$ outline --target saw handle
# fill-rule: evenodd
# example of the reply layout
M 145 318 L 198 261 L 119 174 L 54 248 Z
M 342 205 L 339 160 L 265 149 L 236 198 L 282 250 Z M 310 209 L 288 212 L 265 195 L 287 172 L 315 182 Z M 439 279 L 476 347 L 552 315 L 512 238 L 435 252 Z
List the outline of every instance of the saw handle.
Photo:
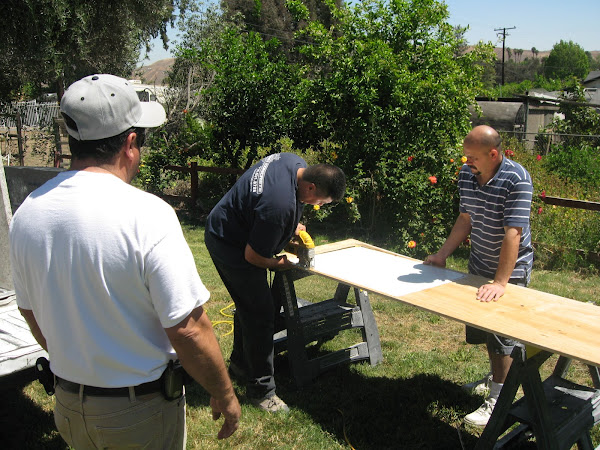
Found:
M 299 231 L 298 236 L 306 248 L 314 248 L 315 246 L 314 242 L 308 232 L 304 231 Z

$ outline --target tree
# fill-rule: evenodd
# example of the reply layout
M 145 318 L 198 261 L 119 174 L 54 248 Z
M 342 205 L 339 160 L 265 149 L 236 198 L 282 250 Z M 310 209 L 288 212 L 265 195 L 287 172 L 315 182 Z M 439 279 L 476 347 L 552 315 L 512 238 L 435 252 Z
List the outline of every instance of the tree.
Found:
M 292 141 L 294 150 L 309 152 L 314 161 L 334 163 L 344 170 L 348 178 L 348 196 L 354 198 L 362 216 L 361 227 L 401 242 L 418 241 L 417 250 L 402 248 L 415 254 L 434 250 L 443 242 L 457 214 L 455 176 L 460 166 L 461 140 L 470 128 L 469 109 L 481 87 L 480 74 L 493 57 L 492 44 L 477 46 L 469 52 L 462 52 L 465 42 L 449 23 L 446 4 L 431 0 L 364 0 L 352 8 L 337 8 L 333 0 L 323 2 L 329 9 L 333 25 L 327 26 L 310 18 L 308 8 L 299 0 L 288 0 L 293 21 L 306 23 L 295 33 L 294 50 L 300 57 L 292 65 L 278 49 L 279 39 L 265 40 L 263 35 L 226 20 L 196 41 L 185 39 L 178 53 L 188 69 L 177 78 L 183 82 L 185 73 L 191 81 L 188 87 L 205 80 L 201 90 L 190 95 L 199 100 L 187 114 L 205 122 L 212 136 L 202 156 L 221 166 L 246 167 L 263 153 L 279 151 L 282 137 Z
M 562 40 L 554 45 L 549 55 L 544 62 L 544 74 L 547 78 L 566 79 L 572 76 L 581 79 L 587 76 L 589 69 L 589 62 L 588 57 L 582 47 L 571 41 L 567 42 Z
M 128 77 L 139 58 L 140 49 L 154 37 L 161 36 L 166 45 L 166 26 L 173 18 L 174 7 L 179 6 L 180 0 L 125 0 L 121 1 L 97 0 L 92 2 L 84 0 L 4 0 L 0 8 L 0 41 L 4 50 L 0 55 L 0 100 L 7 100 L 27 84 L 39 91 L 44 85 L 52 87 L 61 94 L 64 86 L 88 74 L 102 72 Z
M 309 40 L 316 45 L 304 45 L 299 51 L 306 56 L 311 68 L 295 110 L 296 133 L 293 137 L 296 145 L 316 147 L 319 142 L 333 142 L 340 146 L 327 158 L 344 169 L 353 195 L 358 200 L 365 227 L 387 232 L 402 242 L 419 240 L 421 251 L 434 250 L 447 235 L 447 225 L 453 223 L 456 213 L 454 176 L 460 165 L 460 142 L 470 127 L 468 110 L 481 86 L 479 80 L 483 66 L 474 62 L 491 62 L 493 55 L 491 44 L 476 46 L 473 51 L 457 56 L 457 50 L 464 44 L 448 21 L 447 7 L 443 3 L 429 0 L 395 1 L 364 0 L 349 10 L 332 8 L 339 29 L 329 29 L 314 21 L 299 35 L 299 40 Z
M 227 20 L 236 20 L 239 14 L 245 30 L 258 32 L 264 40 L 276 39 L 282 43 L 278 50 L 285 52 L 289 60 L 294 61 L 294 56 L 291 52 L 295 46 L 294 39 L 294 33 L 303 27 L 307 20 L 317 20 L 329 28 L 332 24 L 332 16 L 326 1 L 317 0 L 221 0 L 221 4 Z M 291 11 L 299 7 L 303 9 L 303 14 L 292 15 Z M 342 0 L 335 0 L 336 7 L 341 7 Z

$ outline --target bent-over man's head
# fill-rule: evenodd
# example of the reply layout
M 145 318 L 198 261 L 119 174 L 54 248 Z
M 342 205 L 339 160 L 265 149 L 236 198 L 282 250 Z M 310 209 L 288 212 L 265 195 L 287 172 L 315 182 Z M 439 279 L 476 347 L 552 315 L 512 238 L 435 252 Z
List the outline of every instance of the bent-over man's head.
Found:
M 345 193 L 346 187 L 346 177 L 342 170 L 336 166 L 328 164 L 318 164 L 307 167 L 302 174 L 302 179 L 307 182 L 312 183 L 316 186 L 317 193 L 323 197 L 329 197 L 333 201 L 337 201 L 341 200 Z
M 85 77 L 69 86 L 61 100 L 60 107 L 69 137 L 69 143 L 73 159 L 93 159 L 100 163 L 110 162 L 119 151 L 131 133 L 136 133 L 136 140 L 139 149 L 144 144 L 145 128 L 156 127 L 166 122 L 166 114 L 164 108 L 158 102 L 141 102 L 131 84 L 125 79 L 110 74 L 98 74 Z

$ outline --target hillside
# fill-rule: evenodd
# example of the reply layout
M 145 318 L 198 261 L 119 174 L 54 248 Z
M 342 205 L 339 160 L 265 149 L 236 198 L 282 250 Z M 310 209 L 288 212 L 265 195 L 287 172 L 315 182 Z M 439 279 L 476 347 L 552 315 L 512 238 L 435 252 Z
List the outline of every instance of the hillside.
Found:
M 160 60 L 148 65 L 143 65 L 137 68 L 132 74 L 132 78 L 141 80 L 144 84 L 157 85 L 162 85 L 164 78 L 174 63 L 175 59 L 173 58 L 169 58 Z
M 146 84 L 151 84 L 162 85 L 162 84 L 167 72 L 172 66 L 175 60 L 174 57 L 160 60 L 148 65 L 143 65 L 137 68 L 132 74 L 132 78 L 139 79 Z M 527 58 L 533 58 L 534 56 L 531 49 L 527 50 L 523 49 L 523 54 L 518 57 L 514 54 L 514 49 L 511 49 L 512 54 L 510 59 L 520 62 L 524 61 Z M 541 59 L 546 57 L 550 54 L 550 50 L 540 51 L 535 55 L 536 58 Z M 502 59 L 502 47 L 496 47 L 495 52 L 498 60 Z M 595 58 L 600 54 L 600 51 L 590 51 L 591 55 Z M 505 60 L 509 59 L 508 51 L 505 52 Z

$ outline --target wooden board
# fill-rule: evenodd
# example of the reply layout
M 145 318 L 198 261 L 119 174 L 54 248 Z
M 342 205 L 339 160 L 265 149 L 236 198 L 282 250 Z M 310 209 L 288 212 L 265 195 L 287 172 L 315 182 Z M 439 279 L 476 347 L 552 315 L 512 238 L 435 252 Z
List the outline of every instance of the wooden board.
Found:
M 448 318 L 491 332 L 516 339 L 521 342 L 575 359 L 591 365 L 600 366 L 600 307 L 523 287 L 508 284 L 504 295 L 499 301 L 486 303 L 476 300 L 476 292 L 479 287 L 490 281 L 485 278 L 449 270 L 420 265 L 420 261 L 354 240 L 347 240 L 316 247 L 315 267 L 309 271 L 391 299 L 400 301 Z M 339 252 L 340 257 L 343 251 L 354 247 L 362 249 L 353 256 L 368 255 L 368 264 L 361 264 L 360 260 L 346 257 L 334 258 L 339 267 L 333 267 L 329 264 L 320 264 L 320 259 L 331 252 Z M 413 281 L 418 287 L 406 290 L 398 288 L 399 280 L 409 283 Z M 422 280 L 443 279 L 443 283 L 431 286 Z M 421 269 L 421 281 L 418 274 L 409 272 L 416 267 Z
M 43 356 L 48 357 L 47 353 L 41 348 L 32 335 L 26 322 L 18 310 L 14 296 L 12 301 L 6 305 L 0 307 L 0 377 L 31 367 L 33 367 L 38 357 Z

